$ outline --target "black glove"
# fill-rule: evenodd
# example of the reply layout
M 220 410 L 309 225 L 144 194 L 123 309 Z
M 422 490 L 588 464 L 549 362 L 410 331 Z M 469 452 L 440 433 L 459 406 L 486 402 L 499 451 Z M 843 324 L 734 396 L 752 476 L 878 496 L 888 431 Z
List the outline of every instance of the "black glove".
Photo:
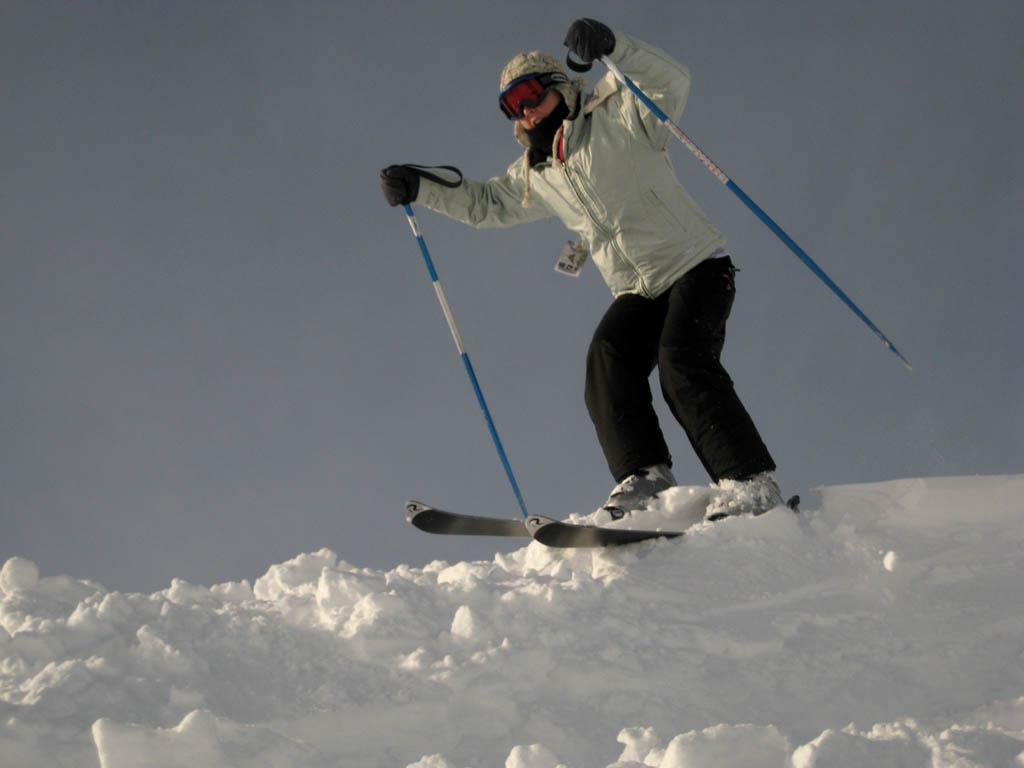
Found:
M 386 200 L 392 206 L 408 205 L 415 201 L 419 190 L 420 176 L 416 171 L 406 165 L 392 165 L 380 171 L 380 185 Z
M 590 18 L 582 18 L 573 22 L 568 31 L 563 44 L 579 59 L 585 63 L 591 62 L 613 52 L 615 45 L 615 39 L 614 34 L 610 28 L 602 23 Z

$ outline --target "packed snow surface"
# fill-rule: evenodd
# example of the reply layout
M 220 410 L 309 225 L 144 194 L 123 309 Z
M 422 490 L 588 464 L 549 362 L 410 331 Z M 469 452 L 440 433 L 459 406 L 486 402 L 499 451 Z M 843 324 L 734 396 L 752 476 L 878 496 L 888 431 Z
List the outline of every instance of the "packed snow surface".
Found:
M 124 594 L 70 577 L 41 574 L 29 560 L 13 557 L 0 569 L 0 766 L 13 768 L 182 766 L 418 768 L 771 767 L 811 768 L 1024 766 L 1024 476 L 908 480 L 823 488 L 797 515 L 781 507 L 762 517 L 696 525 L 685 537 L 605 550 L 555 550 L 533 543 L 491 560 L 377 570 L 353 567 L 327 548 L 272 567 L 259 580 L 205 587 L 181 580 L 154 594 Z M 647 521 L 668 528 L 685 523 L 691 491 L 673 488 Z M 333 542 L 342 554 L 359 542 Z

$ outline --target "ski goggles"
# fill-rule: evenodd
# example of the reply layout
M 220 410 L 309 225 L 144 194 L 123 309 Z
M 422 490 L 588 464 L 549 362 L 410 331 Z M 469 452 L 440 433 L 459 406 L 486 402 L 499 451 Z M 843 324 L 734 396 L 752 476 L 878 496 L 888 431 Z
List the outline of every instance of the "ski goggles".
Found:
M 514 80 L 499 94 L 499 104 L 502 111 L 508 119 L 513 120 L 523 119 L 525 109 L 538 106 L 544 99 L 554 85 L 568 82 L 568 78 L 565 74 L 558 72 L 549 73 L 534 73 L 525 75 Z

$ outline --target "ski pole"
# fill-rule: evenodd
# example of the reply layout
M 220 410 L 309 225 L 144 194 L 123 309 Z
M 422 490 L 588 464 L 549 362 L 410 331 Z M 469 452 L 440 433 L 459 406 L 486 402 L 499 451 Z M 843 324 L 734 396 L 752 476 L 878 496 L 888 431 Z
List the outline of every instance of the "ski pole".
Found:
M 784 244 L 863 321 L 902 362 L 908 370 L 913 370 L 906 358 L 902 355 L 888 338 L 844 292 L 833 281 L 801 247 L 704 153 L 629 77 L 624 75 L 608 56 L 603 56 L 601 60 L 621 83 L 634 93 L 641 101 L 683 144 L 709 171 L 732 191 Z
M 425 262 L 436 294 L 463 363 L 484 416 L 494 443 L 524 518 L 528 517 L 527 508 L 486 402 L 472 365 L 464 346 L 449 305 L 424 239 L 419 229 L 417 221 L 410 204 L 405 204 L 404 210 Z

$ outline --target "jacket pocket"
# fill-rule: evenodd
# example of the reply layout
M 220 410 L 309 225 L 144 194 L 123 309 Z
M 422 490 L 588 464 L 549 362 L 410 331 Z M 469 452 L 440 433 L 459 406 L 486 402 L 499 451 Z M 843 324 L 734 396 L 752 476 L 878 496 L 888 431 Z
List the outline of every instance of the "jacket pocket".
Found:
M 687 235 L 690 233 L 690 229 L 684 216 L 679 212 L 666 203 L 666 201 L 653 189 L 648 189 L 645 194 L 646 202 L 657 215 L 662 218 L 670 229 Z

